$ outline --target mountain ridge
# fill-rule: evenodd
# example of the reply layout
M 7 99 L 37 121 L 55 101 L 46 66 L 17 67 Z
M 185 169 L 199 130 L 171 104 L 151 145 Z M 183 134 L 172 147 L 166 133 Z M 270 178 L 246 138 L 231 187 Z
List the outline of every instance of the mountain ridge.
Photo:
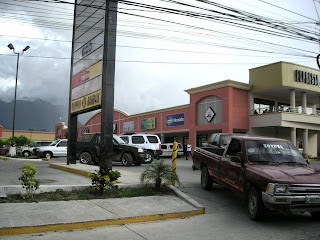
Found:
M 21 100 L 16 100 L 15 130 L 36 131 L 54 131 L 54 125 L 57 123 L 62 121 L 67 122 L 68 114 L 68 106 L 58 106 L 42 100 L 38 99 L 33 101 Z M 0 125 L 2 125 L 4 129 L 12 129 L 13 121 L 13 114 L 14 102 L 5 102 L 0 100 Z

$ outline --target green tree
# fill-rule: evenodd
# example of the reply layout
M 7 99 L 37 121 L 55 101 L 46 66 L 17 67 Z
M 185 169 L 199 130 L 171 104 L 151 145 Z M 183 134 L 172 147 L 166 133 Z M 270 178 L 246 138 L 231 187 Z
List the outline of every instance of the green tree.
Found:
M 171 183 L 172 180 L 175 180 L 179 185 L 180 183 L 179 178 L 177 174 L 173 172 L 170 165 L 163 162 L 165 161 L 161 160 L 158 160 L 160 161 L 155 161 L 147 167 L 141 175 L 140 180 L 142 183 L 151 181 L 155 183 L 155 190 L 159 192 L 161 185 L 161 183 L 166 184 Z
M 12 147 L 16 145 L 17 139 L 17 137 L 15 136 L 13 136 L 9 138 L 6 140 L 6 145 L 8 146 L 12 146 Z
M 31 140 L 30 140 L 26 137 L 22 135 L 22 136 L 17 137 L 16 140 L 16 146 L 19 147 L 26 146 L 30 146 L 32 142 Z

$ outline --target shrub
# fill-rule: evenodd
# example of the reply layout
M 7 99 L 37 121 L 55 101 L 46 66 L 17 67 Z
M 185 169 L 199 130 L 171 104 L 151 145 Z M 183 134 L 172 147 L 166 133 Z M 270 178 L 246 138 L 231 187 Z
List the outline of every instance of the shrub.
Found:
M 161 185 L 161 183 L 166 184 L 170 183 L 173 179 L 174 180 L 179 184 L 180 184 L 180 182 L 177 174 L 173 172 L 170 165 L 165 163 L 164 162 L 163 160 L 159 160 L 154 162 L 148 166 L 140 176 L 140 180 L 142 183 L 147 182 L 154 181 L 155 185 L 155 190 L 159 192 Z
M 1 148 L 6 145 L 6 140 L 2 139 L 0 139 L 0 148 Z
M 26 188 L 26 194 L 27 198 L 33 198 L 34 194 L 37 189 L 39 189 L 40 184 L 40 180 L 36 179 L 35 180 L 35 176 L 38 172 L 38 169 L 34 167 L 33 163 L 25 162 L 22 166 L 22 175 L 19 179 L 21 182 L 23 188 Z
M 87 174 L 87 177 L 92 179 L 92 184 L 91 189 L 92 189 L 94 193 L 98 193 L 101 195 L 103 195 L 104 191 L 115 186 L 116 181 L 121 175 L 119 171 L 115 170 L 109 170 L 108 174 L 103 175 L 99 172 L 101 171 L 96 171 L 96 173 L 91 173 Z

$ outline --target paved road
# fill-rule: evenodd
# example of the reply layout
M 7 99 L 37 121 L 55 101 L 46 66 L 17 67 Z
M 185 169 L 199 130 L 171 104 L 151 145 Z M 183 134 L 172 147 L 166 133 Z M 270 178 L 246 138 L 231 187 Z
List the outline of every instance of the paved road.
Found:
M 46 161 L 31 161 L 37 169 L 38 167 L 38 175 L 36 175 L 36 179 L 41 179 L 41 184 L 48 185 L 58 185 L 81 184 L 91 184 L 91 180 L 82 176 L 77 175 L 73 174 L 66 174 L 65 172 L 55 169 L 49 167 L 50 163 Z M 19 177 L 21 177 L 22 173 L 22 168 L 21 166 L 25 161 L 12 160 L 8 161 L 4 161 L 0 160 L 0 185 L 20 185 Z M 65 159 L 58 158 L 53 161 L 60 162 L 65 161 Z
M 63 232 L 52 232 L 37 234 L 30 234 L 11 237 L 0 237 L 0 239 L 43 239 L 47 240 L 56 239 L 93 239 L 97 240 L 108 239 L 188 239 L 249 240 L 253 239 L 266 240 L 274 239 L 289 240 L 320 240 L 320 234 L 319 222 L 312 221 L 309 214 L 298 214 L 287 216 L 282 214 L 276 213 L 269 214 L 263 222 L 253 222 L 247 218 L 245 209 L 233 193 L 222 187 L 215 185 L 212 191 L 205 191 L 200 188 L 200 171 L 192 171 L 191 166 L 193 161 L 186 161 L 180 158 L 177 163 L 177 170 L 183 185 L 178 188 L 206 207 L 206 214 L 189 218 L 143 223 L 130 224 L 121 226 L 112 226 L 83 230 Z M 138 172 L 142 172 L 146 164 L 138 167 L 129 167 L 117 166 L 117 168 Z M 320 169 L 320 163 L 311 163 L 311 166 L 315 166 Z M 62 161 L 62 159 L 56 159 L 55 161 Z M 170 158 L 165 160 L 170 163 Z

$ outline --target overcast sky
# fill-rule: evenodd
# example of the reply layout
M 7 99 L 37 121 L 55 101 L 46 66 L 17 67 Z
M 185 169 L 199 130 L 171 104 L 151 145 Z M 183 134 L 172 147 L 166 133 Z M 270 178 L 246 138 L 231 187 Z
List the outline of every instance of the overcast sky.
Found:
M 140 16 L 132 16 L 122 13 L 118 13 L 118 24 L 115 85 L 115 108 L 131 114 L 160 109 L 189 103 L 189 95 L 183 90 L 228 79 L 249 83 L 249 69 L 278 61 L 286 61 L 317 68 L 315 57 L 319 51 L 319 45 L 309 40 L 293 40 L 293 36 L 279 37 L 262 33 L 271 29 L 266 27 L 257 31 L 249 31 L 238 26 L 232 26 L 205 19 L 175 15 L 119 3 L 119 12 L 126 12 Z M 31 48 L 20 57 L 17 99 L 41 99 L 68 108 L 71 46 L 73 17 L 73 6 L 65 3 L 45 3 L 41 1 L 13 0 L 0 0 L 0 99 L 8 102 L 13 101 L 17 57 L 7 46 L 11 42 L 19 53 L 27 44 Z M 320 4 L 318 0 L 264 0 L 223 0 L 217 2 L 226 6 L 272 19 L 275 24 L 284 22 L 293 27 L 298 27 L 311 36 L 319 36 L 319 27 L 315 24 L 319 20 L 317 11 L 320 11 Z M 180 0 L 179 3 L 189 3 L 197 8 L 183 6 L 158 0 L 149 1 L 135 0 L 142 3 L 198 13 L 213 14 L 226 21 L 231 21 L 230 11 L 197 1 Z M 209 12 L 208 8 L 219 13 Z M 151 20 L 151 17 L 163 20 Z M 257 21 L 251 26 L 256 26 Z

